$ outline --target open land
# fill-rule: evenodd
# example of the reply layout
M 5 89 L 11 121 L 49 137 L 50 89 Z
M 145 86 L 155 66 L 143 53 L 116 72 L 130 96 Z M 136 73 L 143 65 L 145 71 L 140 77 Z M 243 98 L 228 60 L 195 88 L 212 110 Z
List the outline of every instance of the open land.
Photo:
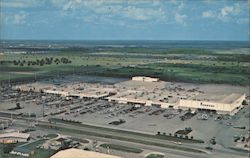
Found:
M 128 158 L 132 157 L 139 158 L 152 157 L 193 158 L 223 158 L 248 157 L 250 133 L 249 120 L 250 115 L 249 106 L 249 83 L 250 57 L 249 48 L 215 49 L 195 48 L 161 48 L 139 47 L 103 47 L 73 48 L 53 48 L 10 47 L 1 47 L 0 62 L 0 80 L 1 84 L 0 99 L 0 115 L 1 133 L 13 130 L 30 134 L 30 140 L 25 144 L 18 143 L 11 147 L 11 151 L 27 152 L 33 157 L 49 157 L 60 150 L 71 147 L 101 152 Z M 187 96 L 206 93 L 210 98 L 237 93 L 244 93 L 246 97 L 239 109 L 232 115 L 219 114 L 213 111 L 191 111 L 187 109 L 117 102 L 113 102 L 106 99 L 115 87 L 119 87 L 118 92 L 126 97 L 136 97 L 148 100 L 158 100 L 154 96 L 159 93 L 167 96 L 169 102 L 176 98 L 166 95 L 170 92 L 158 90 L 166 85 L 175 89 L 180 89 L 175 92 L 178 96 L 183 93 Z M 130 78 L 136 75 L 157 77 L 166 82 L 156 82 L 159 89 L 151 92 L 150 84 L 145 84 L 146 89 L 140 89 L 136 82 L 129 82 Z M 10 146 L 0 143 L 0 157 L 17 157 L 5 152 Z M 146 90 L 148 93 L 139 93 L 134 96 L 130 89 L 139 91 Z M 60 94 L 48 93 L 57 90 L 64 93 Z M 76 92 L 85 92 L 79 98 Z M 64 95 L 68 92 L 72 92 L 72 96 Z M 23 151 L 25 147 L 31 149 Z M 19 85 L 24 89 L 18 89 Z M 96 97 L 102 95 L 106 97 Z M 50 89 L 45 88 L 49 85 Z
M 64 74 L 92 75 L 116 77 L 130 77 L 139 75 L 157 77 L 164 81 L 203 83 L 214 83 L 240 85 L 248 85 L 249 81 L 248 77 L 250 68 L 250 54 L 249 48 L 214 49 L 196 48 L 169 48 L 125 47 L 105 47 L 83 48 L 81 47 L 76 49 L 72 48 L 59 49 L 39 48 L 15 48 L 6 46 L 1 49 L 0 60 L 1 67 L 0 70 L 1 75 L 0 80 L 2 82 L 7 82 L 10 80 L 11 82 L 29 80 L 35 80 L 39 78 L 46 78 L 65 75 Z

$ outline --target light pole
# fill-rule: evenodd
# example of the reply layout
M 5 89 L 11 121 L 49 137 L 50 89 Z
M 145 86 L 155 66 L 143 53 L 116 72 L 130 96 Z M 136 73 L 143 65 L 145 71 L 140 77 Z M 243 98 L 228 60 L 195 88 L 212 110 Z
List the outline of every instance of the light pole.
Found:
M 2 125 L 2 129 L 4 132 L 4 124 L 2 122 L 1 127 Z

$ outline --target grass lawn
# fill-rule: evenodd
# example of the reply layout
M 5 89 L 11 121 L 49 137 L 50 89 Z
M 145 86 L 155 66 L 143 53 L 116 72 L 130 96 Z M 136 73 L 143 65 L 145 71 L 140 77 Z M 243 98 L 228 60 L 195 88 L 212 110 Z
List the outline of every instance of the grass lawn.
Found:
M 40 149 L 35 149 L 34 151 L 34 155 L 31 156 L 31 158 L 48 158 L 52 156 L 55 152 L 54 150 L 50 149 L 44 149 L 38 148 Z
M 58 135 L 56 134 L 49 134 L 45 136 L 48 137 L 50 139 L 56 138 Z
M 20 150 L 24 149 L 28 151 L 32 151 L 36 149 L 37 147 L 38 146 L 44 143 L 46 140 L 42 139 L 38 139 L 40 140 L 37 140 L 33 142 L 30 143 L 30 142 L 24 144 L 16 147 L 15 150 L 19 151 L 17 150 L 21 149 Z
M 124 146 L 113 144 L 101 144 L 100 146 L 104 148 L 109 148 L 110 149 L 117 150 L 125 152 L 140 153 L 144 151 L 141 149 L 135 148 Z

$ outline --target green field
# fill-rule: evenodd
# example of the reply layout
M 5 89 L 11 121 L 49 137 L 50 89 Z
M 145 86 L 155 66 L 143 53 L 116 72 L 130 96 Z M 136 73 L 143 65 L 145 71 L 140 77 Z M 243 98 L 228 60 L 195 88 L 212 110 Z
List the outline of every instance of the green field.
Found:
M 157 77 L 163 80 L 170 81 L 174 81 L 198 83 L 212 83 L 240 85 L 249 85 L 250 63 L 250 54 L 248 48 L 233 50 L 211 50 L 188 48 L 164 49 L 142 48 L 107 48 L 104 50 L 99 50 L 94 52 L 68 51 L 45 53 L 14 54 L 6 53 L 0 54 L 0 82 L 9 82 L 35 80 L 41 78 L 64 76 L 68 74 L 87 75 L 109 76 L 112 77 L 129 77 L 137 75 L 143 75 Z M 45 58 L 52 59 L 52 62 L 47 64 L 42 64 L 38 62 L 47 59 Z M 61 62 L 63 57 L 71 62 L 65 63 Z
M 157 63 L 141 65 L 136 67 L 128 67 L 116 69 L 112 71 L 107 70 L 107 71 L 102 72 L 102 75 L 112 76 L 116 75 L 117 76 L 126 77 L 130 77 L 138 75 L 143 75 L 155 77 L 158 77 L 163 80 L 168 81 L 179 81 L 183 82 L 202 83 L 212 83 L 227 84 L 244 85 L 248 85 L 249 81 L 248 77 L 250 68 L 250 63 L 242 63 L 238 65 L 236 62 L 223 62 L 223 65 L 221 62 L 209 61 L 197 61 L 177 60 L 179 61 L 174 60 L 170 60 L 163 63 Z
M 98 71 L 102 71 L 108 68 L 113 68 L 125 66 L 143 61 L 140 59 L 127 58 L 105 57 L 96 57 L 69 52 L 70 53 L 66 53 L 59 54 L 61 53 L 51 54 L 8 54 L 0 55 L 0 60 L 1 64 L 0 69 L 1 76 L 0 77 L 0 81 L 8 81 L 9 79 L 13 82 L 19 79 L 21 81 L 27 79 L 36 79 L 44 77 L 54 77 L 61 76 L 67 74 L 80 73 L 81 75 L 94 73 Z M 45 57 L 57 59 L 55 58 L 67 58 L 73 62 L 67 64 L 61 63 L 57 64 L 53 62 L 51 64 L 39 65 L 27 65 L 27 61 L 34 61 L 44 59 Z M 13 60 L 20 61 L 25 61 L 24 65 L 14 65 Z

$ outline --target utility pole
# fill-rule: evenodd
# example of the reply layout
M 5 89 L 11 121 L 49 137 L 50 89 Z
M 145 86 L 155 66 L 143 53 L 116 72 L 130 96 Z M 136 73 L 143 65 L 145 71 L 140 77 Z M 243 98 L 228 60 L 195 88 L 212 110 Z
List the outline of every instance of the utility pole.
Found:
M 9 123 L 8 125 L 8 120 L 6 120 L 6 123 L 8 129 Z
M 111 153 L 110 152 L 109 146 L 107 146 L 107 154 Z
M 11 111 L 11 126 L 13 123 L 13 113 Z
M 3 132 L 4 130 L 4 123 L 2 123 L 1 125 L 2 127 Z
M 44 104 L 46 103 L 43 103 L 43 113 L 42 114 L 44 119 Z
M 30 111 L 29 114 L 29 119 L 28 117 L 29 122 L 30 123 L 28 123 L 31 128 L 32 125 L 31 124 L 30 115 Z
M 34 72 L 35 78 L 35 83 L 37 79 L 36 72 Z
M 10 76 L 10 72 L 8 78 L 9 87 L 11 87 Z

